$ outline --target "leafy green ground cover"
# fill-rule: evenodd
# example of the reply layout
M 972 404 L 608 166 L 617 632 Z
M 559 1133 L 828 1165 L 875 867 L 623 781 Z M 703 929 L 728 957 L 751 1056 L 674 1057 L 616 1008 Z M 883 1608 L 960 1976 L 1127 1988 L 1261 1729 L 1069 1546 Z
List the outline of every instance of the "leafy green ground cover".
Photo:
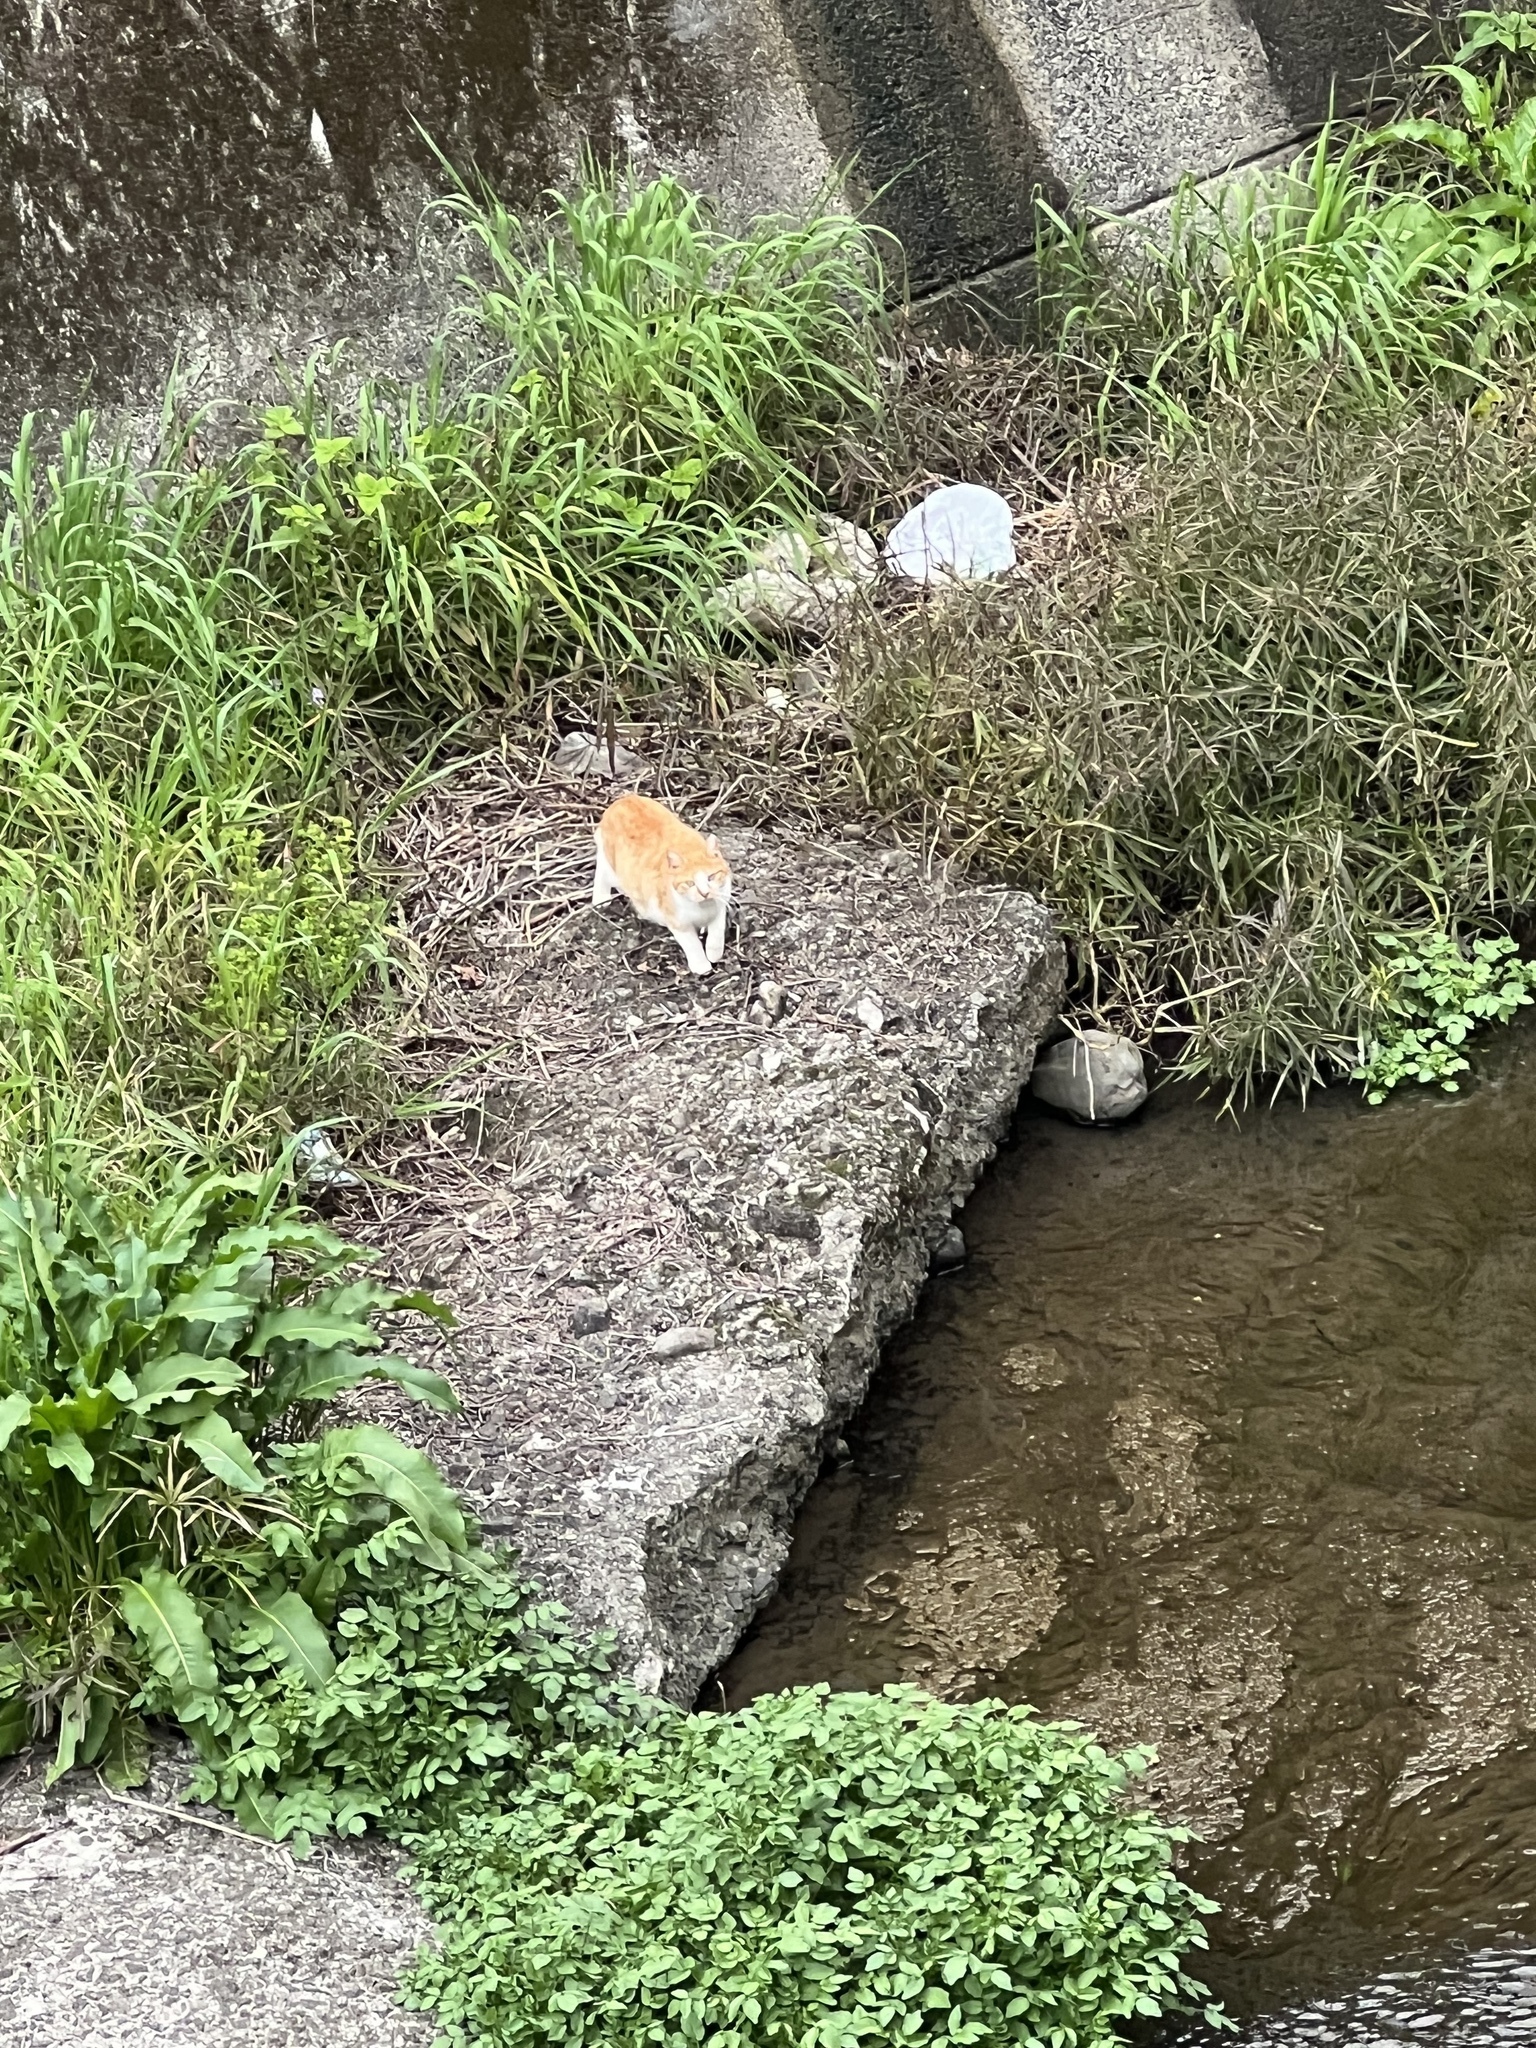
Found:
M 1109 1757 L 1079 1730 L 1036 1723 L 1025 1708 L 941 1704 L 911 1689 L 835 1695 L 820 1687 L 785 1693 L 730 1715 L 668 1715 L 624 1746 L 560 1744 L 541 1755 L 512 1799 L 419 1840 L 414 1863 L 444 1938 L 411 1979 L 412 2001 L 432 2006 L 455 2047 L 706 2041 L 730 2048 L 782 2043 L 831 2048 L 860 2041 L 1057 2044 L 1058 2048 L 1108 2048 L 1126 2022 L 1200 2005 L 1204 1993 L 1181 1966 L 1187 1949 L 1204 1944 L 1197 1915 L 1210 1908 L 1169 1867 L 1177 1835 L 1133 1808 L 1127 1796 L 1146 1756 Z
M 261 1178 L 209 1175 L 168 1195 L 141 1229 L 119 1230 L 89 1196 L 0 1198 L 7 1277 L 0 1292 L 0 1739 L 0 1755 L 43 1735 L 54 1744 L 53 1774 L 90 1764 L 121 1785 L 143 1776 L 146 1722 L 179 1724 L 199 1759 L 191 1791 L 304 1854 L 315 1836 L 379 1827 L 411 1843 L 426 1900 L 445 1932 L 409 1986 L 463 2048 L 681 2038 L 732 2044 L 880 2039 L 1108 2044 L 1120 2020 L 1199 2005 L 1204 1995 L 1182 1963 L 1209 1908 L 1170 1867 L 1179 1834 L 1134 1809 L 1127 1794 L 1146 1757 L 1110 1758 L 1078 1730 L 1037 1725 L 1023 1708 L 943 1706 L 918 1694 L 790 1693 L 735 1715 L 692 1715 L 640 1697 L 612 1676 L 607 1645 L 586 1642 L 476 1534 L 428 1458 L 370 1422 L 325 1426 L 325 1403 L 373 1376 L 444 1408 L 453 1398 L 441 1379 L 384 1348 L 376 1320 L 442 1311 L 379 1286 L 356 1253 L 284 1204 L 282 1168 Z
M 386 1431 L 365 1423 L 311 1437 L 328 1402 L 369 1378 L 389 1379 L 440 1409 L 456 1405 L 445 1381 L 385 1348 L 373 1323 L 380 1314 L 445 1315 L 427 1296 L 394 1293 L 369 1275 L 365 1257 L 292 1209 L 284 1161 L 263 1176 L 211 1173 L 173 1185 L 140 1223 L 122 1227 L 87 1189 L 68 1180 L 60 1197 L 30 1191 L 0 1195 L 0 1728 L 10 1749 L 35 1736 L 54 1741 L 54 1771 L 96 1762 L 131 1780 L 143 1753 L 140 1689 L 154 1672 L 177 1719 L 202 1725 L 220 1691 L 214 1642 L 255 1634 L 282 1664 L 311 1676 L 325 1657 L 316 1608 L 342 1591 L 346 1570 L 321 1553 L 344 1502 L 383 1503 L 401 1515 L 397 1534 L 440 1565 L 463 1543 L 462 1519 L 431 1462 Z

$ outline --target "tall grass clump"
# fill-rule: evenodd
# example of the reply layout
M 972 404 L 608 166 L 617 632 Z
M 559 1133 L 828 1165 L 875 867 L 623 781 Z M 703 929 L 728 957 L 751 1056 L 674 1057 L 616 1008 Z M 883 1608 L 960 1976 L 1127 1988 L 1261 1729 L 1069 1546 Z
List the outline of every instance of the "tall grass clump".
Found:
M 1144 231 L 1109 220 L 1098 234 L 1043 211 L 1041 316 L 1070 379 L 1087 371 L 1100 379 L 1099 429 L 1181 433 L 1215 385 L 1231 388 L 1295 362 L 1324 365 L 1362 400 L 1390 406 L 1428 384 L 1473 397 L 1529 347 L 1532 201 L 1536 196 L 1536 15 L 1473 13 L 1462 16 L 1463 40 L 1448 62 L 1428 66 L 1404 84 L 1399 116 L 1370 127 L 1330 122 L 1292 165 L 1204 185 L 1191 176 L 1180 181 L 1167 219 Z
M 200 436 L 179 425 L 172 393 L 156 458 L 140 468 L 83 416 L 44 461 L 29 426 L 0 485 L 0 1179 L 18 1161 L 92 1152 L 109 1182 L 147 1187 L 154 1160 L 258 1159 L 299 1122 L 379 1107 L 387 1094 L 382 1046 L 405 959 L 369 846 L 353 765 L 368 754 L 388 779 L 421 723 L 491 700 L 525 707 L 536 689 L 639 691 L 715 645 L 707 595 L 762 526 L 810 517 L 817 451 L 872 403 L 867 318 L 879 299 L 878 270 L 857 224 L 839 214 L 731 234 L 675 179 L 639 184 L 596 173 L 544 223 L 521 224 L 487 193 L 445 201 L 480 256 L 421 380 L 350 380 L 340 359 L 308 365 L 281 406 L 211 409 Z
M 246 1148 L 263 1124 L 334 1106 L 367 1081 L 368 1061 L 349 1016 L 353 996 L 385 971 L 384 902 L 361 881 L 343 794 L 334 720 L 314 702 L 277 635 L 252 627 L 264 604 L 229 514 L 239 495 L 228 475 L 197 472 L 173 446 L 162 469 L 143 474 L 97 442 L 83 418 L 44 465 L 27 429 L 0 484 L 0 1148 L 8 1175 L 21 1155 L 46 1158 L 87 1146 L 110 1181 L 133 1183 L 140 1161 Z
M 1063 566 L 1033 582 L 907 614 L 867 617 L 840 646 L 840 684 L 861 791 L 954 851 L 1041 891 L 1059 909 L 1088 1003 L 1139 1032 L 1176 1032 L 1182 1071 L 1247 1089 L 1264 1077 L 1308 1084 L 1356 1070 L 1391 999 L 1381 939 L 1509 924 L 1536 893 L 1536 557 L 1530 523 L 1536 498 L 1522 401 L 1471 414 L 1449 399 L 1389 414 L 1355 405 L 1321 377 L 1297 378 L 1213 399 L 1197 428 L 1106 490 Z
M 869 241 L 855 220 L 838 214 L 726 233 L 702 199 L 671 177 L 642 184 L 597 172 L 545 222 L 525 225 L 487 192 L 442 201 L 482 254 L 452 335 L 421 382 L 402 389 L 371 382 L 345 400 L 312 371 L 290 405 L 267 413 L 263 443 L 246 457 L 250 552 L 305 635 L 324 632 L 327 666 L 350 687 L 383 685 L 460 708 L 492 695 L 515 704 L 577 662 L 632 689 L 716 647 L 709 596 L 766 528 L 808 520 L 816 499 L 807 472 L 834 433 L 873 416 L 871 331 L 883 288 Z

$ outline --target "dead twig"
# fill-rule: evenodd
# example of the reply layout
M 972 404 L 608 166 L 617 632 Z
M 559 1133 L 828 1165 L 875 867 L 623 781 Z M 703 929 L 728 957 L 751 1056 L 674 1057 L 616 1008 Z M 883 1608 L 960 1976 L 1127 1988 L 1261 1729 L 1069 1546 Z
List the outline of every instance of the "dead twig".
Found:
M 40 1825 L 15 1837 L 0 1843 L 0 1857 L 6 1856 L 36 1841 L 63 1831 L 74 1823 L 66 1819 L 61 1821 Z
M 196 1826 L 230 1837 L 248 1846 L 272 1853 L 287 1861 L 288 1853 L 279 1843 L 256 1836 L 240 1828 L 212 1820 L 181 1808 L 171 1807 L 134 1797 L 113 1788 L 98 1774 L 97 1784 L 109 1800 L 138 1811 Z

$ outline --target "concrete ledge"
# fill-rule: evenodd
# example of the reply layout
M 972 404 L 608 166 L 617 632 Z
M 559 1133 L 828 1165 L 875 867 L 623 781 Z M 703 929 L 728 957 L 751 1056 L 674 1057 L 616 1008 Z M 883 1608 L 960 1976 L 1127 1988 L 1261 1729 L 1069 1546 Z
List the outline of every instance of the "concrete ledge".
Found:
M 390 1170 L 412 1190 L 389 1205 L 378 1232 L 399 1272 L 426 1276 L 459 1310 L 464 1332 L 445 1362 L 465 1402 L 463 1419 L 431 1428 L 404 1405 L 390 1419 L 421 1436 L 485 1517 L 586 1626 L 613 1628 L 641 1682 L 687 1704 L 772 1589 L 800 1500 L 864 1391 L 885 1337 L 909 1314 L 937 1243 L 1003 1134 L 1062 989 L 1062 951 L 1043 908 L 1015 890 L 952 887 L 894 847 L 807 844 L 793 832 L 719 828 L 738 877 L 738 926 L 719 970 L 695 981 L 673 941 L 619 904 L 580 912 L 537 954 L 521 951 L 527 891 L 513 885 L 443 965 L 443 1038 L 509 1039 L 515 1054 L 438 1137 Z M 595 799 L 573 791 L 542 862 L 545 895 L 584 883 Z M 444 868 L 497 817 L 507 853 L 520 844 L 503 789 L 487 786 L 433 838 Z
M 439 986 L 422 1021 L 421 1059 L 454 1062 L 509 1037 L 513 1055 L 461 1090 L 465 1102 L 398 1158 L 375 1233 L 411 1278 L 428 1277 L 459 1308 L 465 1330 L 446 1362 L 466 1401 L 462 1419 L 425 1432 L 420 1411 L 370 1404 L 420 1437 L 584 1626 L 617 1629 L 627 1666 L 646 1684 L 688 1704 L 773 1588 L 798 1504 L 864 1391 L 885 1337 L 910 1312 L 936 1245 L 1003 1133 L 1061 993 L 1062 950 L 1040 905 L 1014 890 L 953 887 L 893 847 L 807 843 L 792 831 L 721 828 L 739 878 L 739 926 L 715 975 L 696 983 L 669 936 L 640 925 L 626 907 L 580 908 L 597 795 L 488 771 L 446 791 L 414 825 L 422 865 L 413 918 L 433 944 Z M 0 1843 L 44 1831 L 0 1860 L 0 2039 L 16 2048 L 422 2048 L 435 2029 L 392 2003 L 397 1973 L 429 1929 L 383 1845 L 324 1846 L 311 1863 L 174 1813 L 182 1771 L 166 1756 L 138 1810 L 116 1803 L 86 1779 L 43 1795 L 40 1770 L 0 1788 Z

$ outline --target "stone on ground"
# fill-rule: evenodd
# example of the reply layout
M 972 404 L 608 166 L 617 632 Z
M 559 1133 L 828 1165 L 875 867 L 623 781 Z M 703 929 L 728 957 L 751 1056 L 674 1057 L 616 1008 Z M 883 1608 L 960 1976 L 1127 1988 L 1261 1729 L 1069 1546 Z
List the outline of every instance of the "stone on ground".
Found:
M 1121 1034 L 1090 1028 L 1053 1044 L 1036 1060 L 1030 1084 L 1033 1096 L 1087 1124 L 1121 1120 L 1142 1106 L 1148 1094 L 1143 1057 L 1137 1045 Z

